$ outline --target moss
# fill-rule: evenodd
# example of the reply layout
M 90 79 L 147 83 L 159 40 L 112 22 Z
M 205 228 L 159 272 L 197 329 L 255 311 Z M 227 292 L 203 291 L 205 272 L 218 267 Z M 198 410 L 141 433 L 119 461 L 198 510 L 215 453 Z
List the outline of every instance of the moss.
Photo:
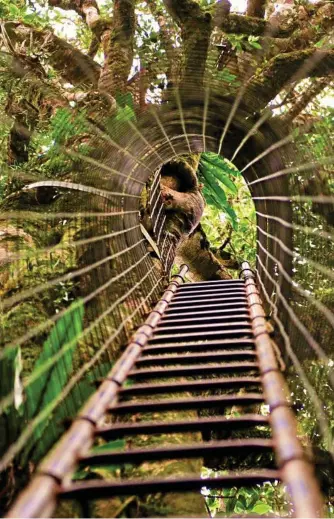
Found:
M 26 334 L 26 332 L 35 326 L 44 323 L 48 320 L 48 316 L 42 304 L 36 300 L 23 302 L 11 309 L 7 314 L 2 317 L 2 336 L 3 344 L 7 344 L 15 341 L 15 339 Z M 21 347 L 23 366 L 23 375 L 26 375 L 32 371 L 33 366 L 41 351 L 43 342 L 45 339 L 51 326 L 50 321 L 50 327 L 46 327 L 46 330 L 39 337 L 37 341 L 35 338 L 25 342 Z
M 273 28 L 266 20 L 259 18 L 232 13 L 228 16 L 222 17 L 219 24 L 221 29 L 225 32 L 229 33 L 253 35 L 255 36 L 259 36 L 273 32 Z M 275 33 L 275 37 L 286 37 L 290 35 L 293 29 L 292 27 L 282 29 L 281 27 L 276 29 Z
M 66 518 L 77 518 L 82 517 L 81 509 L 80 504 L 74 501 L 62 501 L 62 502 L 58 504 L 58 505 L 53 513 L 52 517 L 55 518 L 59 519 Z
M 128 508 L 125 517 L 201 517 L 206 516 L 205 500 L 199 491 L 191 493 L 185 493 L 153 494 L 140 498 Z M 138 466 L 125 466 L 122 470 L 122 478 L 143 478 L 156 479 L 190 475 L 199 476 L 202 468 L 202 458 L 192 459 L 166 460 L 159 462 L 144 463 Z M 200 441 L 202 434 L 189 432 L 177 434 L 145 435 L 132 437 L 129 442 L 132 448 L 152 447 L 166 445 L 181 445 Z M 188 420 L 197 418 L 197 413 L 193 411 L 183 411 L 179 412 L 168 412 L 160 414 L 148 413 L 140 418 L 144 421 L 154 421 L 158 420 L 170 422 L 177 420 Z M 105 517 L 112 517 L 112 515 L 105 515 Z

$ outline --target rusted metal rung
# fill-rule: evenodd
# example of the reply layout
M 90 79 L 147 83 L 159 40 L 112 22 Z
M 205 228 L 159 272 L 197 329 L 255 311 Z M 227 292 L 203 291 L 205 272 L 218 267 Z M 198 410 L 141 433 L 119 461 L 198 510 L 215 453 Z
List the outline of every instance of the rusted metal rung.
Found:
M 146 412 L 158 412 L 174 410 L 213 408 L 223 408 L 235 405 L 249 405 L 258 404 L 263 402 L 263 395 L 256 393 L 245 393 L 244 395 L 238 396 L 233 395 L 225 396 L 201 397 L 182 399 L 167 399 L 159 401 L 143 401 L 132 403 L 120 403 L 110 408 L 110 412 L 116 415 Z
M 195 316 L 193 315 L 187 319 L 187 318 L 181 319 L 183 318 L 177 319 L 170 317 L 165 317 L 160 320 L 159 326 L 165 326 L 163 325 L 174 326 L 178 326 L 178 325 L 186 322 L 190 324 L 194 322 L 199 323 L 203 322 L 212 323 L 237 322 L 242 321 L 249 320 L 249 314 L 245 312 L 240 314 L 228 315 L 218 315 L 204 316 L 200 313 Z
M 180 295 L 176 294 L 173 300 L 173 304 L 185 304 L 189 301 L 197 300 L 204 303 L 207 302 L 212 302 L 212 300 L 217 300 L 217 298 L 220 298 L 222 303 L 231 302 L 239 299 L 246 302 L 246 294 L 245 290 L 238 290 L 236 293 L 233 289 L 232 291 L 224 292 L 217 294 L 215 292 L 207 294 L 203 293 L 195 294 L 184 295 Z
M 249 317 L 249 312 L 247 307 L 240 307 L 236 308 L 226 308 L 215 310 L 201 310 L 193 311 L 188 313 L 184 312 L 178 312 L 174 311 L 169 313 L 170 314 L 165 313 L 162 322 L 173 322 L 178 320 L 182 320 L 188 317 L 193 320 L 197 318 L 210 319 L 210 318 L 217 319 L 228 319 L 231 317 L 239 315 Z
M 248 307 L 245 299 L 239 301 L 226 303 L 214 303 L 214 310 L 211 304 L 194 305 L 189 307 L 189 305 L 181 305 L 174 308 L 168 308 L 163 315 L 168 317 L 172 315 L 195 315 L 197 312 L 203 314 L 207 311 L 215 311 L 220 312 L 218 311 L 230 312 L 234 314 L 238 311 L 248 311 Z
M 181 300 L 170 303 L 170 311 L 175 311 L 176 307 L 178 310 L 190 308 L 191 305 L 194 308 L 212 308 L 213 301 L 210 298 L 204 299 L 195 298 L 188 301 Z M 234 304 L 238 304 L 245 307 L 247 302 L 246 296 L 240 295 L 238 296 L 228 296 L 223 300 L 224 302 L 220 304 L 215 304 L 215 308 L 223 307 L 224 306 L 229 308 Z
M 222 338 L 245 337 L 252 337 L 252 331 L 250 326 L 245 327 L 232 330 L 226 330 L 212 331 L 208 330 L 205 332 L 197 332 L 178 334 L 165 334 L 154 336 L 148 340 L 149 344 L 161 343 L 170 341 L 176 342 L 180 341 L 183 342 L 188 338 L 190 342 L 195 339 L 202 340 L 208 340 L 211 338 Z
M 239 328 L 244 327 L 250 326 L 250 320 L 246 320 L 239 322 L 235 322 L 231 320 L 230 322 L 221 322 L 209 324 L 207 323 L 190 324 L 185 326 L 179 325 L 175 331 L 175 327 L 167 325 L 162 324 L 157 327 L 154 332 L 154 337 L 159 336 L 163 334 L 176 332 L 178 334 L 188 330 L 191 332 L 194 331 L 204 331 L 208 332 L 213 330 L 217 330 L 219 331 L 228 329 L 229 330 L 241 329 Z
M 152 378 L 168 378 L 176 376 L 201 376 L 210 374 L 227 373 L 233 374 L 237 372 L 258 370 L 258 364 L 255 362 L 241 362 L 239 363 L 233 363 L 209 365 L 203 364 L 195 366 L 186 366 L 170 368 L 165 368 L 132 370 L 129 374 L 129 378 L 136 380 Z
M 80 458 L 80 466 L 95 465 L 125 464 L 124 463 L 138 464 L 149 461 L 154 461 L 170 459 L 187 459 L 213 455 L 215 456 L 227 454 L 237 456 L 246 456 L 254 452 L 256 453 L 272 451 L 273 447 L 273 440 L 263 439 L 231 439 L 226 441 L 226 440 L 203 443 L 196 443 L 189 445 L 185 444 L 181 446 L 164 447 L 149 449 L 131 449 L 127 451 L 106 451 L 94 453 L 92 452 Z
M 224 301 L 234 299 L 238 297 L 242 298 L 245 297 L 245 289 L 237 289 L 239 290 L 225 291 L 221 291 L 218 293 L 214 292 L 202 293 L 198 293 L 187 295 L 180 295 L 176 294 L 173 302 L 174 304 L 181 303 L 185 303 L 189 301 L 210 301 L 215 300 L 219 297 Z
M 161 355 L 172 354 L 177 354 L 183 352 L 187 353 L 186 359 L 190 351 L 195 351 L 199 354 L 204 354 L 210 352 L 219 353 L 220 357 L 224 356 L 226 361 L 237 360 L 235 361 L 250 360 L 256 358 L 257 356 L 256 352 L 251 343 L 243 346 L 246 349 L 231 349 L 234 345 L 227 346 L 212 344 L 205 345 L 200 343 L 184 343 L 178 344 L 146 346 L 143 350 L 142 354 L 140 358 L 142 360 L 149 356 L 157 354 Z M 243 348 L 241 344 L 239 348 Z
M 244 283 L 242 279 L 230 279 L 226 280 L 220 280 L 202 281 L 191 283 L 185 283 L 181 286 L 185 289 L 192 289 L 190 288 L 205 286 L 203 287 L 212 286 L 217 286 L 221 285 L 225 286 L 237 284 L 238 285 L 243 285 Z
M 202 351 L 213 350 L 226 350 L 226 354 L 237 355 L 240 351 L 240 354 L 244 353 L 254 355 L 255 347 L 253 339 L 225 339 L 221 340 L 217 340 L 202 342 L 167 343 L 154 345 L 149 344 L 142 349 L 142 356 L 149 355 L 156 353 L 167 353 L 171 352 L 196 350 L 197 351 L 204 350 Z M 244 349 L 236 350 L 237 347 L 244 348 L 252 348 L 248 350 Z
M 239 294 L 243 295 L 245 292 L 245 287 L 239 286 L 241 287 L 231 287 L 223 289 L 221 287 L 218 292 L 218 289 L 206 290 L 203 289 L 199 290 L 195 290 L 181 291 L 178 289 L 176 293 L 175 299 L 179 300 L 181 299 L 185 299 L 193 297 L 215 296 L 217 293 L 222 299 L 226 295 Z
M 145 422 L 112 424 L 111 426 L 104 426 L 96 430 L 96 435 L 108 441 L 134 435 L 151 434 L 162 434 L 201 431 L 201 432 L 214 430 L 217 428 L 226 432 L 233 432 L 239 430 L 260 426 L 269 426 L 268 418 L 262 415 L 251 414 L 247 414 L 240 417 L 229 417 L 231 418 L 220 417 L 204 418 L 196 420 L 190 420 L 167 422 Z
M 194 363 L 206 361 L 207 362 L 231 361 L 236 359 L 243 360 L 239 357 L 246 357 L 246 360 L 251 360 L 257 357 L 256 356 L 255 352 L 246 352 L 246 354 L 241 355 L 238 351 L 234 358 L 229 352 L 214 352 L 210 353 L 204 352 L 205 353 L 200 353 L 183 355 L 179 355 L 147 356 L 139 358 L 136 363 L 136 367 L 140 367 L 150 365 L 180 364 Z
M 62 499 L 91 500 L 104 498 L 108 498 L 113 496 L 136 495 L 141 496 L 147 494 L 162 492 L 183 492 L 199 490 L 203 487 L 205 482 L 206 488 L 228 488 L 246 486 L 252 486 L 269 481 L 273 482 L 280 480 L 280 472 L 276 470 L 262 470 L 255 473 L 234 474 L 212 478 L 191 477 L 175 479 L 131 480 L 119 482 L 97 481 L 96 480 L 85 483 L 73 483 L 68 487 L 63 487 L 59 495 Z
M 134 396 L 139 395 L 168 393 L 188 391 L 194 391 L 216 389 L 229 389 L 239 387 L 244 387 L 248 385 L 256 385 L 261 384 L 261 379 L 258 377 L 232 377 L 230 378 L 224 378 L 185 382 L 162 384 L 138 384 L 125 388 L 121 388 L 119 393 L 121 397 Z

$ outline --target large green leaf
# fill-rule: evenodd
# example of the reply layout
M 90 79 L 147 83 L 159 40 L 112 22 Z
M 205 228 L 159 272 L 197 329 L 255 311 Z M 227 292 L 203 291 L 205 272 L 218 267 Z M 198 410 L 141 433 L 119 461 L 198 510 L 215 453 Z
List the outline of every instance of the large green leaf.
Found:
M 35 416 L 51 403 L 58 396 L 69 379 L 73 370 L 73 355 L 77 345 L 77 341 L 83 329 L 83 323 L 84 307 L 82 301 L 76 301 L 56 324 L 45 342 L 41 353 L 30 376 L 33 381 L 27 386 L 26 391 L 25 413 L 28 420 L 32 419 Z M 35 430 L 27 449 L 41 438 L 48 421 L 47 417 Z M 58 355 L 61 349 L 64 349 L 60 356 L 50 368 L 43 369 L 53 356 Z
M 234 194 L 238 194 L 238 190 L 234 182 L 231 180 L 226 172 L 218 167 L 213 165 L 211 162 L 203 158 L 202 160 L 202 164 L 204 168 L 208 168 L 215 177 L 217 179 Z
M 20 347 L 16 346 L 5 351 L 4 357 L 0 360 L 0 378 L 1 382 L 0 387 L 0 397 L 3 398 L 10 394 L 14 391 L 14 406 L 17 410 L 21 406 L 22 400 L 21 392 L 20 375 L 22 370 L 21 351 Z M 10 412 L 10 405 L 5 412 Z
M 47 422 L 43 434 L 43 441 L 35 443 L 29 453 L 29 459 L 37 464 L 41 459 L 58 439 L 61 433 L 65 431 L 66 422 L 68 418 L 76 415 L 78 411 L 93 393 L 96 386 L 96 381 L 106 376 L 111 368 L 111 363 L 107 362 L 97 366 L 89 371 L 83 379 L 79 381 L 59 406 L 57 406 L 53 412 L 52 419 Z
M 15 347 L 7 350 L 0 361 L 0 378 L 1 382 L 0 387 L 0 399 L 4 398 L 9 395 L 14 391 L 14 403 L 8 406 L 8 407 L 0 417 L 0 456 L 4 453 L 8 446 L 18 434 L 22 424 L 22 392 L 20 378 L 22 367 L 20 346 Z
M 271 506 L 270 506 L 267 504 L 262 502 L 258 502 L 252 510 L 251 510 L 252 512 L 260 515 L 265 514 L 272 511 Z
M 210 168 L 205 167 L 201 164 L 199 168 L 200 180 L 204 182 L 203 194 L 208 204 L 212 205 L 223 211 L 228 215 L 232 225 L 233 229 L 237 230 L 237 217 L 235 212 L 233 208 L 229 205 L 225 192 L 219 184 Z
M 202 166 L 200 168 L 202 176 L 203 176 L 204 182 L 205 187 L 209 188 L 213 195 L 219 203 L 223 206 L 227 203 L 227 198 L 225 192 L 219 184 L 211 170 Z
M 205 152 L 207 153 L 202 153 L 201 158 L 201 160 L 204 160 L 210 163 L 217 168 L 235 177 L 236 176 L 240 176 L 241 174 L 240 172 L 232 163 L 220 156 L 215 153 L 209 152 Z

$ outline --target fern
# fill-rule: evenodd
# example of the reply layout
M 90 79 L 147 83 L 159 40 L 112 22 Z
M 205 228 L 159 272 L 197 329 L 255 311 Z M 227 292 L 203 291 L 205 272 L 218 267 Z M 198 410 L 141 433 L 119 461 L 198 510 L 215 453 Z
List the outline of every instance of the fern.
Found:
M 200 181 L 204 184 L 203 191 L 204 198 L 208 204 L 224 212 L 230 221 L 234 230 L 236 230 L 238 226 L 237 217 L 233 208 L 227 198 L 225 190 L 229 191 L 234 195 L 238 194 L 238 189 L 234 182 L 230 179 L 231 175 L 235 177 L 241 174 L 231 164 L 219 156 L 213 153 L 203 153 L 201 156 L 198 172 Z

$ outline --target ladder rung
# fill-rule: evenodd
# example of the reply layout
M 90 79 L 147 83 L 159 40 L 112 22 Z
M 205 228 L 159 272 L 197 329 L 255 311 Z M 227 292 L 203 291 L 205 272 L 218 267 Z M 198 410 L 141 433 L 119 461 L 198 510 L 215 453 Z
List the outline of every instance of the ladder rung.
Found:
M 133 370 L 129 373 L 129 378 L 136 380 L 152 378 L 168 378 L 176 376 L 188 376 L 221 373 L 231 373 L 243 371 L 258 370 L 258 364 L 254 362 L 245 362 L 243 363 L 233 363 L 210 365 L 203 364 L 195 366 L 186 366 L 164 369 L 165 368 Z
M 196 363 L 201 361 L 212 362 L 217 362 L 221 361 L 232 360 L 231 356 L 229 352 L 216 352 L 210 353 L 204 352 L 206 353 L 199 353 L 183 355 L 150 356 L 140 357 L 137 361 L 135 365 L 139 367 L 154 364 L 154 365 L 173 364 L 179 364 Z M 246 352 L 246 357 L 256 358 L 256 352 Z M 240 352 L 237 352 L 236 358 L 240 360 Z
M 264 400 L 262 394 L 254 393 L 246 393 L 246 394 L 239 396 L 238 395 L 202 397 L 198 397 L 183 399 L 167 399 L 159 401 L 143 401 L 131 403 L 118 403 L 109 410 L 114 414 L 127 414 L 144 412 L 144 413 L 174 410 L 194 409 L 215 407 L 218 408 L 223 408 L 235 405 L 250 405 L 262 403 Z
M 206 308 L 210 311 L 217 311 L 222 309 L 228 311 L 230 311 L 234 313 L 238 310 L 247 310 L 248 309 L 246 300 L 244 299 L 237 300 L 235 302 L 231 302 L 226 303 L 220 302 L 215 303 L 213 307 L 212 303 L 206 304 L 196 305 L 189 307 L 189 305 L 183 305 L 181 304 L 174 308 L 169 306 L 166 311 L 164 315 L 179 314 L 180 310 L 185 313 L 189 313 L 193 314 L 195 310 L 197 310 L 202 313 Z
M 159 323 L 159 327 L 166 324 L 171 326 L 180 324 L 185 323 L 200 322 L 217 323 L 222 322 L 228 321 L 226 322 L 243 321 L 249 319 L 249 313 L 243 313 L 231 315 L 210 315 L 206 317 L 202 317 L 202 313 L 195 315 L 191 314 L 191 318 L 189 315 L 183 319 L 178 319 L 171 317 L 163 317 Z
M 267 417 L 261 415 L 249 414 L 242 417 L 232 417 L 228 419 L 224 417 L 204 418 L 190 421 L 156 422 L 126 423 L 114 424 L 97 429 L 96 435 L 107 440 L 118 439 L 126 436 L 148 434 L 162 434 L 186 432 L 201 431 L 211 431 L 218 427 L 225 432 L 227 432 L 259 426 L 269 426 L 269 421 Z
M 211 299 L 197 299 L 192 300 L 188 301 L 183 300 L 177 301 L 176 299 L 172 299 L 171 303 L 169 304 L 168 311 L 185 308 L 186 309 L 192 306 L 199 309 L 204 308 L 219 308 L 220 304 L 218 302 L 213 303 Z M 231 307 L 232 304 L 237 303 L 246 307 L 247 303 L 246 297 L 237 296 L 239 297 L 230 296 L 232 297 L 225 298 L 221 300 L 221 304 L 225 304 L 225 306 Z
M 239 287 L 234 287 L 214 289 L 198 289 L 194 290 L 182 291 L 179 288 L 176 293 L 175 298 L 180 299 L 193 297 L 197 296 L 201 296 L 201 297 L 206 295 L 218 297 L 226 295 L 241 294 L 245 294 L 245 289 L 244 285 Z
M 213 286 L 217 286 L 221 285 L 225 286 L 237 284 L 238 285 L 245 285 L 245 284 L 244 280 L 238 279 L 230 279 L 228 280 L 219 280 L 205 281 L 190 283 L 186 283 L 182 284 L 179 288 L 186 289 L 191 289 L 194 287 L 199 287 L 204 286 L 202 287 Z
M 190 331 L 195 330 L 201 331 L 222 330 L 226 329 L 231 331 L 237 328 L 250 326 L 251 325 L 250 321 L 245 320 L 240 322 L 219 322 L 211 324 L 206 323 L 192 324 L 188 324 L 184 326 L 178 326 L 176 330 L 175 327 L 167 325 L 159 325 L 154 331 L 153 337 L 172 332 L 176 333 L 178 335 L 180 332 L 189 330 Z M 184 323 L 187 322 L 185 319 Z
M 247 385 L 256 385 L 261 384 L 261 379 L 257 377 L 235 377 L 231 378 L 225 378 L 195 381 L 174 383 L 162 384 L 138 384 L 125 388 L 120 389 L 119 393 L 122 397 L 127 396 L 132 396 L 155 393 L 153 394 L 169 393 L 187 391 L 193 391 L 213 389 L 243 387 Z
M 228 292 L 215 292 L 206 294 L 206 293 L 201 294 L 187 295 L 185 296 L 177 295 L 173 298 L 172 302 L 185 303 L 188 301 L 214 301 L 220 299 L 224 301 L 233 299 L 237 298 L 246 299 L 246 295 L 245 290 L 241 290 L 237 292 L 236 291 Z
M 239 455 L 246 456 L 252 453 L 273 451 L 273 441 L 266 439 L 231 439 L 204 443 L 196 443 L 191 445 L 187 445 L 147 449 L 132 449 L 125 451 L 116 452 L 112 450 L 87 454 L 80 459 L 80 466 L 95 465 L 106 465 L 124 463 L 139 464 L 148 461 L 157 461 L 169 459 L 187 459 L 220 454 Z
M 255 356 L 254 343 L 251 339 L 244 339 L 240 340 L 232 340 L 212 341 L 208 341 L 204 343 L 182 343 L 176 344 L 172 343 L 159 345 L 149 345 L 144 347 L 142 351 L 142 355 L 150 355 L 153 353 L 160 353 L 162 354 L 171 352 L 195 350 L 199 351 L 216 350 L 224 350 L 224 354 L 238 357 L 244 355 Z M 229 347 L 233 348 L 238 347 L 244 348 L 253 347 L 253 350 L 228 350 Z
M 188 338 L 190 342 L 196 338 L 199 340 L 205 340 L 210 338 L 237 337 L 246 337 L 244 336 L 252 337 L 252 328 L 250 327 L 246 327 L 234 330 L 228 330 L 212 331 L 208 330 L 201 332 L 197 332 L 178 334 L 165 334 L 154 336 L 149 339 L 149 344 L 159 343 L 171 341 L 176 342 L 180 341 L 185 342 Z
M 142 495 L 161 492 L 165 493 L 170 492 L 187 492 L 201 489 L 204 485 L 208 488 L 227 488 L 253 486 L 269 481 L 280 481 L 280 472 L 277 470 L 259 470 L 254 474 L 247 472 L 243 474 L 235 474 L 227 475 L 211 478 L 192 477 L 175 479 L 133 480 L 128 480 L 117 482 L 95 480 L 84 483 L 73 483 L 68 487 L 63 487 L 58 495 L 63 499 L 77 500 L 82 501 L 106 498 L 114 496 L 135 495 L 141 496 Z
M 193 319 L 202 317 L 210 319 L 211 318 L 217 319 L 219 318 L 223 319 L 227 319 L 231 317 L 242 315 L 249 317 L 249 313 L 248 309 L 245 305 L 244 307 L 233 308 L 229 308 L 218 310 L 212 310 L 214 309 L 206 310 L 202 310 L 186 312 L 182 311 L 183 312 L 172 311 L 174 312 L 165 313 L 161 321 L 173 321 L 177 319 L 185 317 L 185 319 L 189 317 Z

